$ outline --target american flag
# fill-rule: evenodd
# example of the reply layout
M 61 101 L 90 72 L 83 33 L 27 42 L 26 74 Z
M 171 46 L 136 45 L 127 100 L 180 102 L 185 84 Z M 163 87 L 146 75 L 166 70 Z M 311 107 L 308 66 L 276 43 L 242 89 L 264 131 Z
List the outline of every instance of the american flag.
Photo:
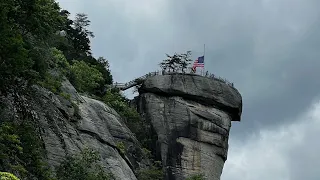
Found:
M 196 67 L 204 67 L 204 56 L 201 56 L 199 57 L 194 61 L 192 69 L 193 68 L 195 71 Z

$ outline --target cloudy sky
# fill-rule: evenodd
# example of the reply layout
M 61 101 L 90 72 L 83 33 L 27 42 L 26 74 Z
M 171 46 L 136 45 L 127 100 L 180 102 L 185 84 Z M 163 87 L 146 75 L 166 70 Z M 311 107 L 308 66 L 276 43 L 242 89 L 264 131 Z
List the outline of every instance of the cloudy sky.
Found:
M 206 44 L 206 70 L 232 81 L 243 96 L 243 109 L 242 122 L 233 122 L 230 137 L 229 154 L 221 180 L 232 180 L 236 179 L 249 180 L 320 180 L 320 141 L 316 138 L 320 136 L 320 19 L 320 0 L 177 0 L 59 0 L 60 5 L 73 14 L 80 12 L 87 13 L 91 22 L 91 29 L 96 36 L 92 41 L 93 54 L 97 57 L 104 56 L 109 60 L 114 80 L 118 82 L 126 82 L 150 72 L 158 69 L 158 63 L 165 58 L 165 53 L 184 52 L 191 49 L 194 59 L 203 54 L 203 44 Z M 124 92 L 129 97 L 133 97 L 132 92 Z

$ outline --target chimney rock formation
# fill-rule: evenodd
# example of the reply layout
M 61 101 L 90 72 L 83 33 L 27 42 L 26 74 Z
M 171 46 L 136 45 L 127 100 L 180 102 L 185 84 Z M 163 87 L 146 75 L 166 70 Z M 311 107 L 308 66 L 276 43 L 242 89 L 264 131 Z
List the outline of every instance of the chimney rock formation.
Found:
M 156 157 L 161 160 L 168 180 L 182 180 L 193 175 L 203 174 L 207 179 L 214 180 L 219 180 L 227 157 L 229 132 L 231 125 L 231 121 L 240 121 L 242 110 L 242 98 L 239 92 L 233 87 L 216 79 L 190 74 L 172 74 L 170 75 L 158 75 L 147 78 L 139 89 L 139 96 L 136 100 L 138 110 L 146 122 L 150 124 L 149 132 L 156 133 L 156 138 L 153 145 Z

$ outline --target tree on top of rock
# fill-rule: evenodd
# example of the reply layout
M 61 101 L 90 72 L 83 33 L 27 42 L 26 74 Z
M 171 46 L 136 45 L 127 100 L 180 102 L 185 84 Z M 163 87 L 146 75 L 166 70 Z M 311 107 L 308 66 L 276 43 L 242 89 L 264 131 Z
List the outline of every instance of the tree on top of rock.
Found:
M 167 59 L 165 59 L 159 64 L 162 69 L 162 70 L 170 72 L 177 72 L 181 71 L 181 72 L 185 73 L 185 71 L 192 61 L 190 57 L 191 57 L 191 51 L 187 51 L 186 53 L 178 54 L 176 53 L 172 56 L 171 56 L 167 54 L 166 53 Z
M 192 60 L 191 57 L 191 51 L 186 51 L 188 52 L 179 55 L 180 61 L 179 60 L 180 64 L 180 68 L 183 73 L 185 72 L 185 69 L 187 69 L 189 65 L 190 65 Z
M 90 20 L 88 20 L 88 16 L 87 15 L 82 13 L 77 13 L 75 19 L 73 23 L 74 29 L 72 29 L 72 39 L 73 45 L 76 51 L 76 55 L 77 54 L 84 56 L 87 55 L 91 55 L 90 38 L 92 38 L 94 37 L 93 32 L 92 32 L 87 29 L 90 24 Z

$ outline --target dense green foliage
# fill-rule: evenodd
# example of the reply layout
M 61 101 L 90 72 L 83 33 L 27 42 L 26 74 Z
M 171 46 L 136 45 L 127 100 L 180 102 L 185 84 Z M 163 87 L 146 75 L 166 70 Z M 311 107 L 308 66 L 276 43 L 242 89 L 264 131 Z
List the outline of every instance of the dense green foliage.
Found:
M 125 146 L 123 142 L 118 142 L 116 145 L 118 149 L 119 149 L 121 154 L 125 154 L 126 152 Z
M 19 180 L 19 178 L 18 178 L 14 175 L 10 173 L 6 172 L 0 172 L 0 180 Z
M 106 89 L 106 85 L 112 84 L 113 80 L 109 68 L 109 62 L 103 57 L 94 58 L 91 51 L 90 42 L 94 35 L 88 29 L 90 22 L 87 15 L 80 13 L 76 15 L 74 21 L 69 18 L 70 13 L 65 10 L 61 10 L 58 4 L 53 0 L 0 0 L 0 95 L 16 91 L 27 85 L 37 84 L 69 100 L 71 96 L 61 91 L 61 83 L 66 77 L 78 91 L 94 95 L 115 109 L 124 120 L 143 146 L 150 149 L 150 144 L 153 140 L 146 133 L 146 124 L 134 108 L 129 106 L 129 101 L 118 90 Z M 27 117 L 8 123 L 0 119 L 0 171 L 10 172 L 23 179 L 38 179 L 45 180 L 54 179 L 51 172 L 43 159 L 45 155 L 42 143 L 36 130 L 37 124 Z M 81 179 L 85 180 L 96 179 L 105 179 L 109 178 L 97 164 L 98 156 L 90 151 L 86 151 L 80 155 L 70 157 L 63 163 L 57 176 L 58 180 L 71 179 Z M 155 165 L 148 169 L 142 170 L 138 172 L 139 179 L 161 179 L 162 175 L 161 168 Z M 126 147 L 123 143 L 118 143 L 118 147 L 124 155 Z M 79 114 L 77 105 L 72 102 L 72 106 L 75 107 L 75 114 Z
M 46 49 L 49 45 L 45 41 L 60 28 L 64 21 L 63 17 L 59 15 L 59 7 L 54 0 L 41 0 L 25 1 L 8 0 L 0 2 L 0 61 L 0 89 L 4 89 L 9 82 L 17 82 L 22 77 L 27 80 L 33 79 L 43 75 L 46 70 L 46 64 L 45 59 Z
M 97 58 L 97 59 L 92 56 L 90 44 L 90 38 L 94 38 L 93 32 L 88 30 L 88 26 L 90 25 L 90 21 L 86 15 L 82 13 L 76 15 L 75 21 L 68 19 L 62 29 L 66 34 L 64 37 L 59 36 L 53 40 L 56 48 L 62 51 L 68 61 L 72 66 L 74 60 L 83 61 L 88 64 L 88 66 L 93 67 L 98 70 L 101 74 L 103 79 L 97 83 L 100 85 L 90 92 L 102 96 L 105 84 L 112 84 L 112 76 L 109 69 L 109 63 L 105 58 L 101 57 Z M 65 10 L 61 11 L 61 16 L 68 18 L 69 12 Z
M 163 178 L 163 173 L 160 167 L 153 166 L 149 169 L 147 169 L 139 170 L 137 175 L 137 179 L 140 180 L 162 180 Z
M 94 37 L 92 32 L 88 31 L 89 21 L 87 15 L 83 14 L 77 14 L 75 21 L 69 19 L 69 13 L 65 10 L 61 10 L 58 4 L 53 0 L 31 0 L 27 1 L 17 0 L 1 0 L 0 6 L 0 95 L 4 95 L 6 92 L 19 91 L 24 85 L 30 85 L 35 83 L 44 87 L 55 93 L 59 94 L 67 99 L 70 99 L 70 95 L 63 93 L 60 88 L 63 78 L 68 78 L 75 86 L 80 91 L 100 95 L 103 93 L 105 84 L 112 84 L 112 77 L 110 73 L 108 61 L 101 56 L 97 59 L 92 56 L 90 45 L 90 38 Z M 43 161 L 44 155 L 42 143 L 35 128 L 37 127 L 32 120 L 26 117 L 15 121 L 5 122 L 1 117 L 0 122 L 0 171 L 10 172 L 24 179 L 36 179 L 46 180 L 53 179 L 46 163 Z M 106 179 L 102 171 L 99 174 L 100 179 Z M 67 178 L 59 176 L 60 179 Z M 85 179 L 84 175 L 81 179 Z
M 0 171 L 4 171 L 11 172 L 23 178 L 30 178 L 35 177 L 39 179 L 47 180 L 51 179 L 51 173 L 44 162 L 42 156 L 44 152 L 43 151 L 39 137 L 37 135 L 33 124 L 31 124 L 29 120 L 25 119 L 21 124 L 5 122 L 0 125 Z
M 93 150 L 87 148 L 83 150 L 80 154 L 77 154 L 72 156 L 68 156 L 65 161 L 61 163 L 57 170 L 57 179 L 60 180 L 106 180 L 111 179 L 112 175 L 105 173 L 101 166 L 98 162 L 100 159 L 98 153 Z
M 74 84 L 78 91 L 83 92 L 91 92 L 96 88 L 99 86 L 99 82 L 103 81 L 103 78 L 101 73 L 93 66 L 88 65 L 88 64 L 83 61 L 75 61 L 71 67 L 71 72 L 74 77 Z
M 197 175 L 192 175 L 192 176 L 186 179 L 187 180 L 205 180 L 205 178 L 203 174 L 195 174 Z
M 25 170 L 22 166 L 18 164 L 17 159 L 19 159 L 19 155 L 22 154 L 23 150 L 19 136 L 15 134 L 15 130 L 13 126 L 10 124 L 5 123 L 7 124 L 2 124 L 0 127 L 0 168 L 3 172 L 3 170 L 10 171 L 14 171 L 20 166 L 19 168 Z
M 90 38 L 94 37 L 93 33 L 87 30 L 90 23 L 86 14 L 77 14 L 74 21 L 69 19 L 69 12 L 65 10 L 60 11 L 59 5 L 53 0 L 39 0 L 25 1 L 8 0 L 0 2 L 0 76 L 0 90 L 5 90 L 12 85 L 24 85 L 26 82 L 31 83 L 39 81 L 49 89 L 54 91 L 58 91 L 58 83 L 60 80 L 56 79 L 50 73 L 48 76 L 48 71 L 58 65 L 63 68 L 69 77 L 74 77 L 68 72 L 67 61 L 75 72 L 81 67 L 88 66 L 91 71 L 83 73 L 94 73 L 93 77 L 96 82 L 88 85 L 86 79 L 79 78 L 80 75 L 76 73 L 75 81 L 72 81 L 77 84 L 80 90 L 101 95 L 104 89 L 105 84 L 112 84 L 112 77 L 108 68 L 108 62 L 104 57 L 95 58 L 91 55 Z M 87 64 L 78 63 L 83 61 Z M 87 84 L 89 87 L 84 88 Z

